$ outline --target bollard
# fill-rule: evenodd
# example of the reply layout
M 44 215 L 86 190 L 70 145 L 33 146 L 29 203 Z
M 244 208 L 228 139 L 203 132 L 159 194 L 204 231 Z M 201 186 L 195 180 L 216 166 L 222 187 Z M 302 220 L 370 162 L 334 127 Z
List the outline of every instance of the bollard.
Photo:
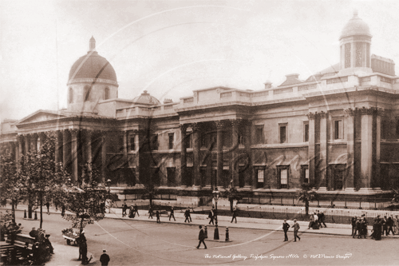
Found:
M 219 234 L 218 227 L 219 226 L 215 225 L 214 238 L 214 240 L 219 240 Z
M 37 211 L 35 211 L 34 219 L 37 220 L 38 219 L 37 216 Z
M 229 230 L 227 226 L 226 229 L 225 240 L 226 242 L 229 241 Z
M 27 213 L 25 208 L 24 213 L 24 219 L 28 218 L 27 217 Z
M 208 238 L 207 226 L 205 226 L 205 238 Z

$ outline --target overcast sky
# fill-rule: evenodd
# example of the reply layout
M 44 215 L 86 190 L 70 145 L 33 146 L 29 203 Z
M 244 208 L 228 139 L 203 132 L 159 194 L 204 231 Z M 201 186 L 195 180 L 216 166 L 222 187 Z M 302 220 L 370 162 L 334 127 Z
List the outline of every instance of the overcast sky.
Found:
M 371 53 L 393 59 L 396 63 L 396 73 L 399 73 L 399 1 L 283 1 L 255 0 L 229 1 L 164 0 L 152 1 L 115 1 L 111 0 L 81 1 L 0 0 L 0 118 L 20 119 L 40 109 L 56 110 L 66 106 L 67 81 L 70 68 L 77 59 L 87 53 L 91 35 L 97 40 L 97 51 L 111 63 L 117 74 L 120 98 L 131 99 L 138 95 L 145 89 L 160 100 L 170 98 L 177 102 L 180 97 L 192 95 L 192 90 L 217 86 L 227 86 L 240 89 L 262 90 L 264 81 L 270 80 L 275 87 L 283 82 L 287 74 L 298 73 L 302 79 L 339 62 L 339 36 L 345 24 L 352 18 L 354 9 L 358 10 L 359 15 L 370 27 L 372 38 Z

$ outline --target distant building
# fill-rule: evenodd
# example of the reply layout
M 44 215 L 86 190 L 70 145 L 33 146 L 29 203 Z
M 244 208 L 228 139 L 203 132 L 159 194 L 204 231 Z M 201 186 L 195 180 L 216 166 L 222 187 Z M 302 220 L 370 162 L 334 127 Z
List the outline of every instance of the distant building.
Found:
M 197 203 L 207 201 L 216 186 L 221 190 L 233 186 L 249 200 L 254 199 L 267 203 L 270 197 L 282 197 L 290 205 L 295 191 L 303 186 L 315 187 L 324 200 L 355 201 L 367 198 L 372 200 L 390 192 L 391 188 L 399 188 L 399 110 L 398 105 L 399 77 L 395 75 L 394 61 L 370 53 L 372 35 L 367 24 L 355 13 L 344 28 L 340 37 L 340 58 L 338 63 L 311 76 L 302 82 L 296 74 L 287 75 L 285 81 L 277 87 L 266 81 L 264 91 L 251 91 L 222 87 L 195 90 L 192 96 L 181 98 L 179 104 L 167 99 L 162 103 L 146 91 L 132 100 L 118 99 L 118 84 L 115 71 L 108 61 L 96 52 L 94 38 L 90 39 L 90 48 L 87 54 L 78 59 L 71 68 L 68 83 L 68 108 L 57 111 L 40 110 L 18 121 L 4 120 L 1 125 L 0 139 L 2 152 L 11 152 L 17 159 L 28 151 L 37 150 L 48 132 L 56 132 L 57 139 L 56 160 L 63 163 L 71 173 L 75 182 L 80 182 L 82 169 L 85 164 L 94 165 L 101 171 L 101 183 L 110 178 L 112 190 L 131 198 L 141 193 L 144 186 L 154 185 L 159 194 L 167 194 L 167 198 L 182 203 Z

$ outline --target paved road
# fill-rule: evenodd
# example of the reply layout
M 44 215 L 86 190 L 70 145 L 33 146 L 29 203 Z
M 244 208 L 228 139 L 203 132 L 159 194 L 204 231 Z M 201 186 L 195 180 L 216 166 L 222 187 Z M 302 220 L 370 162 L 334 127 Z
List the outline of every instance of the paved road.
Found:
M 396 265 L 399 260 L 398 246 L 399 242 L 398 238 L 389 237 L 377 242 L 369 239 L 355 239 L 346 236 L 332 235 L 303 234 L 300 242 L 292 242 L 292 231 L 289 235 L 290 242 L 283 242 L 283 235 L 281 231 L 238 228 L 230 228 L 230 236 L 231 242 L 206 241 L 208 249 L 196 249 L 198 232 L 198 226 L 167 223 L 158 224 L 154 222 L 141 221 L 130 219 L 104 219 L 93 225 L 88 225 L 85 230 L 90 252 L 94 255 L 93 265 L 101 265 L 98 260 L 103 248 L 107 249 L 111 259 L 110 265 L 185 265 L 189 264 L 202 265 L 228 264 L 237 265 L 262 265 L 266 264 L 287 265 L 378 265 Z M 59 214 L 45 215 L 43 227 L 51 234 L 51 239 L 54 244 L 56 253 L 49 265 L 80 265 L 76 259 L 78 255 L 77 247 L 66 246 L 61 234 L 61 229 L 69 226 L 69 222 L 62 219 Z M 23 212 L 17 212 L 17 221 L 23 224 L 25 233 L 33 226 L 39 227 L 39 220 L 22 220 Z M 224 240 L 224 231 L 221 230 L 220 238 Z M 257 258 L 254 256 L 263 256 L 263 259 Z M 210 229 L 209 236 L 214 232 Z M 337 259 L 337 254 L 343 257 Z M 344 259 L 346 253 L 348 258 Z

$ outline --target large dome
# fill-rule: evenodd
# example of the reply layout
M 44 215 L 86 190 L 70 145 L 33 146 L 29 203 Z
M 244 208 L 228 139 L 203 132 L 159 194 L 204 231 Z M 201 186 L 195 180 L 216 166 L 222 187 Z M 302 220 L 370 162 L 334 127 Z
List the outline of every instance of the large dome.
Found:
M 134 104 L 138 104 L 153 105 L 159 105 L 161 104 L 159 100 L 152 96 L 145 90 L 144 91 L 141 95 L 134 98 L 133 101 Z
M 371 36 L 369 27 L 362 19 L 358 17 L 358 14 L 355 10 L 353 18 L 349 20 L 342 31 L 340 38 L 340 39 L 351 36 L 360 36 L 358 35 L 373 37 Z
M 112 81 L 117 82 L 116 74 L 114 69 L 108 60 L 98 54 L 95 50 L 95 41 L 93 37 L 90 40 L 90 51 L 88 51 L 87 55 L 81 57 L 75 62 L 71 68 L 69 75 L 69 79 L 68 83 L 76 79 L 103 79 Z

